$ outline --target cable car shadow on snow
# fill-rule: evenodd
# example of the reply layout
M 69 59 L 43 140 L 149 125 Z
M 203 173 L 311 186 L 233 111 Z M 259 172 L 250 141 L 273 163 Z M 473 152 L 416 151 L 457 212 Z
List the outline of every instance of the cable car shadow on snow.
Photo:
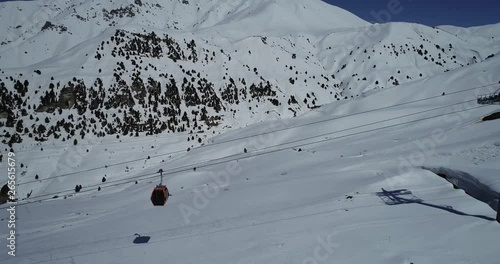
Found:
M 496 219 L 487 216 L 477 215 L 473 215 L 462 212 L 455 209 L 451 206 L 443 205 L 436 205 L 428 203 L 412 194 L 412 192 L 406 189 L 388 191 L 382 188 L 382 192 L 377 192 L 376 194 L 385 204 L 390 205 L 413 204 L 418 204 L 430 207 L 447 211 L 458 215 L 475 217 L 490 221 L 496 221 Z
M 141 235 L 137 233 L 133 234 L 136 236 L 134 240 L 133 241 L 134 244 L 144 244 L 148 243 L 151 237 L 147 236 L 141 236 Z

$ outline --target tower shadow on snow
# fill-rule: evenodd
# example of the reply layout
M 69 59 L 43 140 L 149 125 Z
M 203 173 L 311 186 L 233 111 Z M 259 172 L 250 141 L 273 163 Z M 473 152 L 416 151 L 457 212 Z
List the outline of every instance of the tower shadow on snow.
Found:
M 462 212 L 455 209 L 451 206 L 443 205 L 436 205 L 428 203 L 412 194 L 412 192 L 406 189 L 388 191 L 382 188 L 382 192 L 377 192 L 376 194 L 385 204 L 390 205 L 413 204 L 418 204 L 430 207 L 447 211 L 458 215 L 475 217 L 478 218 L 490 221 L 496 221 L 496 219 L 487 216 L 477 215 L 473 215 Z

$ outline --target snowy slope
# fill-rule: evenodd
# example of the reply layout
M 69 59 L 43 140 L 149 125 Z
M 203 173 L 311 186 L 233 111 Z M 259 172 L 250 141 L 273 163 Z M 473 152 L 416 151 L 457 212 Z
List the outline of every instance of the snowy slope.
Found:
M 0 18 L 5 41 L 0 47 L 0 88 L 3 92 L 0 117 L 7 119 L 1 123 L 7 127 L 2 136 L 6 143 L 22 143 L 21 148 L 48 140 L 73 142 L 110 134 L 117 137 L 153 134 L 189 132 L 196 142 L 227 128 L 242 127 L 254 122 L 293 117 L 334 101 L 351 99 L 404 83 L 411 82 L 484 61 L 499 52 L 500 44 L 497 37 L 468 37 L 469 33 L 452 34 L 444 30 L 408 23 L 370 24 L 345 11 L 318 1 L 190 1 L 144 2 L 138 1 L 97 3 L 88 0 L 51 3 L 40 1 L 1 3 Z M 498 24 L 483 29 L 493 34 Z
M 23 248 L 15 259 L 1 253 L 2 263 L 135 263 L 139 262 L 162 263 L 166 260 L 187 263 L 313 263 L 329 262 L 338 263 L 496 263 L 498 228 L 495 218 L 496 212 L 488 205 L 475 199 L 435 174 L 420 167 L 441 167 L 469 172 L 496 191 L 500 191 L 499 178 L 499 133 L 498 120 L 481 122 L 483 116 L 498 110 L 498 106 L 480 107 L 473 102 L 477 93 L 485 93 L 500 86 L 496 73 L 500 68 L 499 57 L 485 62 L 352 100 L 326 105 L 299 118 L 257 124 L 212 138 L 206 146 L 166 158 L 164 163 L 143 156 L 175 151 L 178 144 L 175 136 L 156 138 L 152 136 L 131 140 L 126 143 L 113 142 L 89 144 L 90 154 L 68 156 L 81 157 L 77 170 L 95 167 L 101 162 L 120 162 L 125 152 L 129 158 L 140 158 L 140 162 L 124 164 L 54 180 L 36 182 L 59 191 L 68 186 L 83 184 L 85 192 L 67 197 L 18 206 L 19 228 L 18 244 Z M 149 193 L 158 180 L 156 171 L 161 168 L 167 171 L 188 168 L 180 173 L 167 173 L 166 181 L 172 193 L 164 209 L 150 206 Z M 51 161 L 69 153 L 79 147 L 70 147 L 65 149 L 54 149 L 48 157 L 45 152 L 29 151 L 19 153 L 19 161 L 43 159 Z M 107 174 L 109 183 L 98 184 L 104 187 L 99 193 L 93 185 L 92 176 Z M 296 126 L 289 130 L 238 140 L 243 137 L 281 128 Z M 19 183 L 32 179 L 33 173 L 29 167 Z M 124 185 L 114 186 L 120 178 L 126 180 Z M 325 140 L 318 144 L 303 145 L 317 140 Z M 228 161 L 212 165 L 219 158 Z M 298 141 L 322 134 L 330 135 Z M 149 149 L 150 142 L 156 149 Z M 284 150 L 264 154 L 277 149 Z M 319 121 L 338 118 L 327 122 Z
M 14 42 L 0 45 L 0 78 L 3 83 L 0 113 L 3 137 L 8 141 L 17 133 L 23 142 L 11 144 L 17 156 L 18 202 L 0 206 L 0 240 L 6 241 L 8 213 L 7 206 L 17 205 L 17 256 L 13 258 L 0 250 L 0 263 L 286 263 L 497 263 L 499 230 L 495 220 L 500 188 L 500 142 L 498 120 L 483 122 L 482 117 L 498 111 L 498 106 L 477 106 L 475 97 L 500 89 L 499 56 L 498 25 L 467 29 L 399 23 L 371 25 L 344 11 L 317 1 L 137 1 L 130 2 L 40 1 L 1 3 L 0 32 Z M 164 207 L 152 207 L 149 194 L 159 180 L 158 169 L 164 169 L 165 181 L 173 195 Z M 50 16 L 25 28 L 18 13 L 34 16 L 41 11 Z M 4 155 L 0 170 L 8 170 Z M 40 32 L 47 20 L 53 25 Z M 2 143 L 3 156 L 10 147 Z M 84 188 L 75 194 L 76 184 Z M 447 180 L 436 174 L 445 172 Z
M 61 0 L 55 1 L 44 0 L 31 2 L 14 1 L 1 3 L 0 29 L 1 34 L 0 42 L 15 44 L 19 54 L 11 54 L 20 57 L 10 61 L 10 67 L 29 65 L 34 62 L 38 62 L 70 49 L 79 43 L 98 36 L 109 28 L 117 28 L 128 25 L 138 25 L 158 29 L 169 30 L 194 31 L 210 28 L 217 30 L 227 30 L 226 26 L 235 29 L 245 28 L 246 34 L 266 35 L 272 32 L 278 34 L 298 32 L 309 32 L 314 29 L 322 31 L 340 28 L 363 26 L 368 23 L 341 9 L 329 5 L 318 0 L 305 2 L 297 0 L 289 1 L 270 1 L 266 0 L 250 1 L 237 0 L 225 1 L 212 0 L 208 1 L 193 0 L 189 1 L 172 0 L 166 1 L 149 1 L 131 0 L 116 2 L 108 1 L 100 2 L 92 0 L 68 1 Z M 48 20 L 53 26 L 41 31 Z M 41 49 L 21 56 L 26 51 L 34 51 L 34 47 Z M 11 45 L 3 45 L 2 50 L 11 49 Z M 3 60 L 10 58 L 8 53 L 2 55 Z
M 438 29 L 445 30 L 451 34 L 460 35 L 467 35 L 477 37 L 482 37 L 494 39 L 494 38 L 499 36 L 500 34 L 500 29 L 498 28 L 498 24 L 493 24 L 491 25 L 487 25 L 476 27 L 472 27 L 466 28 L 446 25 L 437 27 L 440 28 Z

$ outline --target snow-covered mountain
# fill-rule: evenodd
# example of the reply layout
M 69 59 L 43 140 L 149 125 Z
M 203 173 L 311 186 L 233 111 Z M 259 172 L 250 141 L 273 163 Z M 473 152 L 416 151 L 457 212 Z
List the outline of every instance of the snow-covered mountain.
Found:
M 4 209 L 17 206 L 17 257 L 10 257 L 7 250 L 0 251 L 0 262 L 17 264 L 52 263 L 377 263 L 398 264 L 447 263 L 497 263 L 499 229 L 496 220 L 500 188 L 500 129 L 498 125 L 498 106 L 477 105 L 476 96 L 500 89 L 500 24 L 467 29 L 450 26 L 431 27 L 406 23 L 370 24 L 345 11 L 317 0 L 252 0 L 82 1 L 45 0 L 0 2 L 0 134 L 3 138 L 0 171 L 7 171 L 6 153 L 11 148 L 16 155 L 16 202 L 0 205 L 0 241 L 8 241 L 10 213 Z M 172 195 L 164 208 L 153 207 L 149 201 L 152 188 L 159 182 L 158 169 L 164 170 L 165 181 Z M 8 180 L 0 175 L 0 185 Z
M 309 1 L 290 0 L 230 1 L 96 1 L 17 1 L 1 3 L 0 16 L 0 77 L 2 93 L 1 117 L 6 118 L 1 124 L 7 128 L 3 135 L 6 143 L 41 141 L 54 138 L 71 141 L 105 135 L 127 136 L 173 132 L 190 132 L 197 136 L 215 133 L 212 127 L 241 127 L 257 121 L 293 117 L 332 101 L 355 98 L 367 93 L 410 82 L 483 61 L 497 53 L 500 48 L 498 30 L 484 30 L 480 37 L 469 38 L 471 33 L 404 23 L 372 25 L 345 11 L 317 0 Z
M 484 62 L 354 99 L 326 105 L 297 118 L 259 123 L 214 137 L 204 146 L 185 152 L 188 143 L 182 133 L 115 140 L 109 137 L 75 146 L 65 146 L 52 142 L 43 142 L 44 149 L 17 151 L 19 202 L 0 206 L 0 239 L 7 242 L 9 206 L 17 205 L 17 257 L 10 257 L 7 250 L 0 251 L 0 261 L 7 264 L 62 263 L 163 263 L 167 261 L 182 263 L 405 263 L 495 263 L 498 258 L 497 241 L 500 233 L 493 208 L 499 200 L 488 193 L 500 192 L 500 144 L 498 120 L 483 122 L 482 118 L 498 110 L 498 106 L 477 106 L 474 95 L 499 87 L 500 58 L 495 57 Z M 165 207 L 153 207 L 148 199 L 152 189 L 159 182 L 158 169 L 164 169 L 165 182 L 172 194 Z M 265 135 L 262 133 L 288 127 L 295 128 Z M 73 191 L 75 184 L 84 186 L 78 194 Z M 0 169 L 7 170 L 4 162 Z M 31 198 L 25 198 L 32 191 Z

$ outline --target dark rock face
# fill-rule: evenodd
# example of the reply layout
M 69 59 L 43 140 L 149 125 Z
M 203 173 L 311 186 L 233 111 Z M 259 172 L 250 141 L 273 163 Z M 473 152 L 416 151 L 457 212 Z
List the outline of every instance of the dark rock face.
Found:
M 9 196 L 8 193 L 10 190 L 7 184 L 6 184 L 1 188 L 0 195 L 0 204 L 4 204 L 5 203 L 9 200 Z
M 63 25 L 56 25 L 49 21 L 46 21 L 44 25 L 43 27 L 42 25 L 41 31 L 45 31 L 50 30 L 58 31 L 60 33 L 66 32 L 67 31 L 67 27 Z
M 110 10 L 103 9 L 103 15 L 105 20 L 107 21 L 111 21 L 115 18 L 117 17 L 121 18 L 126 17 L 133 17 L 136 15 L 136 11 L 134 5 L 130 4 L 129 6 L 123 7 L 118 8 Z M 139 3 L 143 4 L 139 0 Z M 138 1 L 136 1 L 136 5 L 137 3 Z

